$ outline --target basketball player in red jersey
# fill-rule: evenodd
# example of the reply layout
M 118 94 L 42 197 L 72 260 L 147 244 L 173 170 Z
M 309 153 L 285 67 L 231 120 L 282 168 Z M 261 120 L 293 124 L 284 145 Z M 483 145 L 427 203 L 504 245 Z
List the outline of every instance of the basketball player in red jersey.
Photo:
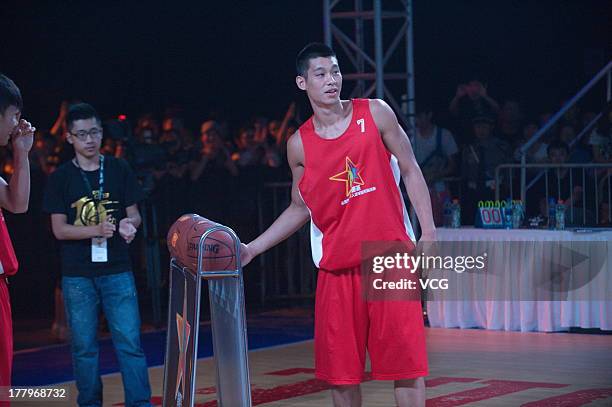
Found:
M 399 187 L 399 180 L 402 179 L 417 213 L 423 232 L 421 239 L 435 241 L 435 230 L 427 186 L 414 156 L 408 137 L 400 126 L 392 109 L 382 100 L 366 99 L 340 100 L 342 78 L 335 53 L 324 44 L 313 43 L 305 47 L 297 56 L 297 86 L 306 92 L 314 113 L 288 140 L 288 159 L 292 172 L 292 200 L 290 205 L 263 234 L 247 245 L 243 245 L 243 265 L 289 236 L 310 219 L 313 260 L 319 269 L 315 308 L 315 375 L 332 385 L 332 396 L 335 406 L 361 406 L 360 383 L 364 377 L 366 347 L 370 356 L 372 379 L 394 381 L 395 400 L 399 406 L 425 406 L 424 378 L 428 373 L 421 305 L 419 301 L 367 301 L 362 296 L 360 271 L 361 241 L 403 241 L 413 245 L 414 238 Z
M 30 189 L 30 175 L 28 155 L 33 143 L 33 135 L 35 130 L 30 123 L 21 118 L 22 100 L 20 91 L 13 81 L 0 73 L 0 146 L 5 146 L 12 140 L 13 163 L 14 171 L 8 184 L 4 179 L 0 176 L 0 387 L 10 387 L 13 350 L 12 321 L 10 302 L 7 284 L 7 277 L 16 273 L 18 265 L 2 213 L 2 208 L 14 213 L 21 213 L 26 212 L 28 208 Z M 0 401 L 0 406 L 5 406 L 9 403 Z

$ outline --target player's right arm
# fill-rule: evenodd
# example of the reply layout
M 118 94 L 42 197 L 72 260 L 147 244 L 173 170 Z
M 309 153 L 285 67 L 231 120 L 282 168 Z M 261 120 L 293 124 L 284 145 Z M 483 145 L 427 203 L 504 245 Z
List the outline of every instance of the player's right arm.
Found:
M 14 171 L 8 184 L 1 176 L 0 179 L 0 207 L 4 208 L 13 213 L 23 213 L 27 211 L 29 202 L 30 190 L 30 165 L 28 155 L 33 143 L 33 136 L 36 129 L 28 121 L 21 119 L 11 135 L 13 149 Z
M 289 237 L 305 224 L 310 218 L 310 214 L 299 193 L 298 186 L 304 172 L 304 152 L 299 130 L 289 138 L 287 148 L 287 155 L 292 174 L 291 203 L 266 231 L 250 243 L 242 246 L 242 266 L 246 266 L 254 257 L 264 252 Z
M 117 227 L 111 222 L 109 217 L 99 224 L 92 226 L 78 226 L 67 224 L 67 216 L 64 214 L 53 213 L 51 216 L 51 225 L 54 236 L 59 240 L 79 240 L 90 239 L 96 237 L 100 237 L 111 238 Z

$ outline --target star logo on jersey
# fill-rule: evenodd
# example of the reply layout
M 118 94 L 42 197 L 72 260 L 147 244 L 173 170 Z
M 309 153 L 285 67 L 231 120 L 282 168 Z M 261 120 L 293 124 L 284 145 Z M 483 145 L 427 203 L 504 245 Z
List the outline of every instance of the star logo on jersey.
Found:
M 329 178 L 331 181 L 345 182 L 346 196 L 349 197 L 354 186 L 362 186 L 366 184 L 360 174 L 359 169 L 351 160 L 347 155 L 345 165 L 345 170 Z

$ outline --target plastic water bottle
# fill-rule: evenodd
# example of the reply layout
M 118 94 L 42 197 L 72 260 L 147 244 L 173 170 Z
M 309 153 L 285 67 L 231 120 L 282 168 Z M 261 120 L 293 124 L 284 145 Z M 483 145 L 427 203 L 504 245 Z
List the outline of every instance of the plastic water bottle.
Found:
M 562 200 L 558 200 L 558 202 L 556 206 L 555 227 L 556 230 L 564 230 L 565 228 L 565 205 L 564 205 Z
M 451 212 L 452 216 L 451 221 L 451 228 L 460 228 L 461 226 L 461 210 L 458 198 L 454 198 L 451 207 Z
M 443 223 L 444 227 L 450 227 L 452 222 L 452 210 L 451 203 L 450 199 L 446 198 L 446 199 L 443 206 Z
M 513 227 L 513 206 L 512 202 L 509 198 L 506 202 L 506 206 L 503 209 L 504 223 L 504 227 L 507 229 L 512 229 Z
M 548 208 L 548 229 L 555 229 L 556 227 L 555 222 L 556 224 L 556 204 L 555 199 L 551 197 L 550 199 L 549 197 Z
M 523 206 L 521 202 L 519 201 L 513 205 L 512 212 L 512 218 L 513 228 L 516 229 L 520 228 L 521 226 L 523 215 Z

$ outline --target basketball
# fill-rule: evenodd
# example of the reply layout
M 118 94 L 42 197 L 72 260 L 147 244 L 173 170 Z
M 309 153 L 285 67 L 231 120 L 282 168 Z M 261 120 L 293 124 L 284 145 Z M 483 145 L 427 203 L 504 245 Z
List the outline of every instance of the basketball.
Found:
M 198 252 L 202 235 L 212 228 L 221 225 L 215 222 L 195 214 L 188 214 L 180 217 L 170 228 L 167 237 L 167 243 L 171 257 L 175 258 L 180 264 L 195 271 L 198 269 Z M 202 271 L 219 271 L 235 269 L 236 265 L 235 246 L 231 235 L 227 231 L 220 230 L 210 233 L 203 243 L 201 256 L 202 260 Z

